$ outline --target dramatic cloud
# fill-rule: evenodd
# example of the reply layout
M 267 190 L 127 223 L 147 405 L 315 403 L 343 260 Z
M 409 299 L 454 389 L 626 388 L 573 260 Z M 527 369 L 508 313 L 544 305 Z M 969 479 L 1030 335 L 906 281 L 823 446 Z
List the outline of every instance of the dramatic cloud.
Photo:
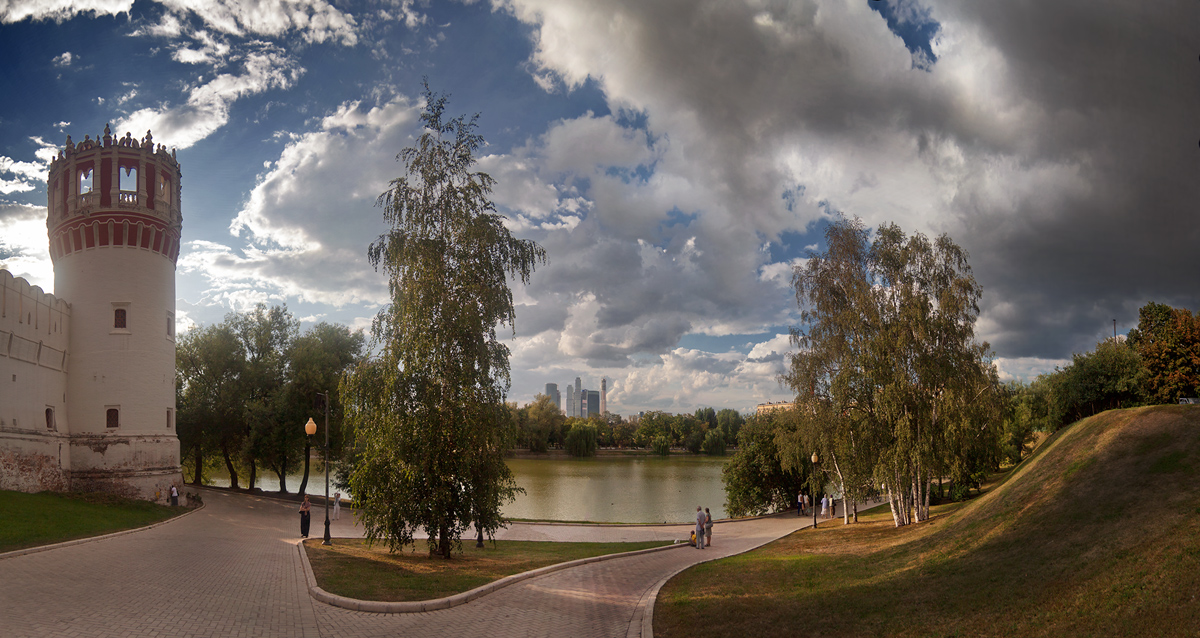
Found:
M 247 52 L 240 61 L 241 74 L 223 73 L 188 90 L 186 102 L 178 105 L 165 104 L 161 107 L 140 109 L 119 120 L 113 130 L 139 132 L 151 129 L 158 141 L 180 149 L 190 147 L 227 123 L 232 103 L 240 98 L 273 89 L 284 90 L 296 82 L 305 71 L 279 47 L 261 42 L 255 49 Z
M 1116 315 L 1128 325 L 1139 305 L 1152 297 L 1195 306 L 1200 299 L 1188 279 L 1200 266 L 1194 208 L 1198 193 L 1196 141 L 1181 137 L 1199 106 L 1196 83 L 1177 83 L 1189 50 L 1186 23 L 1161 6 L 1016 3 L 974 5 L 895 3 L 900 26 L 920 21 L 935 36 L 921 60 L 867 3 L 501 0 L 493 3 L 534 27 L 536 75 L 547 90 L 570 90 L 590 79 L 599 84 L 613 109 L 643 113 L 649 133 L 670 143 L 657 168 L 705 194 L 696 222 L 723 228 L 749 228 L 770 239 L 788 231 L 802 232 L 828 208 L 860 216 L 870 225 L 893 220 L 909 231 L 948 232 L 968 249 L 985 291 L 983 335 L 1005 356 L 1061 356 L 1093 346 L 1097 330 Z M 621 212 L 648 220 L 635 206 L 620 206 Z M 768 266 L 762 275 L 778 278 L 784 273 Z
M 371 308 L 387 301 L 384 279 L 367 265 L 365 256 L 367 245 L 385 231 L 380 210 L 374 206 L 377 196 L 400 169 L 394 155 L 410 142 L 416 121 L 415 105 L 402 96 L 371 107 L 359 101 L 345 103 L 320 121 L 318 130 L 294 137 L 259 179 L 246 204 L 232 222 L 231 232 L 248 243 L 239 249 L 211 242 L 192 242 L 182 260 L 181 268 L 202 274 L 211 283 L 207 301 L 242 308 L 257 302 L 292 299 L 341 307 L 356 304 Z
M 0 268 L 8 270 L 15 276 L 23 278 L 49 292 L 53 292 L 53 266 L 47 253 L 45 208 L 41 207 L 11 202 L 0 199 Z
M 8 0 L 0 9 L 0 23 L 15 23 L 26 19 L 38 21 L 43 20 L 52 20 L 60 23 L 79 15 L 90 14 L 97 17 L 107 15 L 116 15 L 129 12 L 133 4 L 133 0 Z

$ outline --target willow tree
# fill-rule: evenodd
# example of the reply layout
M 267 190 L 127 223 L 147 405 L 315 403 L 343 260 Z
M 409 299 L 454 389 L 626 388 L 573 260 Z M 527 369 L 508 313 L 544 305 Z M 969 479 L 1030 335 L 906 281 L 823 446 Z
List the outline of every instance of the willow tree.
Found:
M 410 543 L 416 530 L 426 532 L 430 553 L 449 559 L 472 523 L 490 538 L 505 523 L 499 510 L 518 490 L 502 456 L 512 434 L 504 399 L 509 383 L 509 349 L 497 339 L 497 327 L 513 327 L 515 315 L 508 277 L 527 283 L 535 265 L 545 262 L 545 252 L 535 242 L 513 238 L 489 198 L 494 181 L 489 175 L 472 170 L 483 139 L 476 131 L 476 117 L 445 118 L 446 96 L 433 94 L 425 84 L 426 103 L 420 119 L 425 129 L 414 147 L 407 147 L 397 156 L 406 169 L 377 200 L 391 229 L 368 247 L 369 263 L 387 273 L 391 302 L 374 318 L 372 333 L 377 357 L 359 364 L 342 383 L 347 425 L 354 430 L 360 455 L 349 481 L 368 541 L 384 540 L 393 552 Z

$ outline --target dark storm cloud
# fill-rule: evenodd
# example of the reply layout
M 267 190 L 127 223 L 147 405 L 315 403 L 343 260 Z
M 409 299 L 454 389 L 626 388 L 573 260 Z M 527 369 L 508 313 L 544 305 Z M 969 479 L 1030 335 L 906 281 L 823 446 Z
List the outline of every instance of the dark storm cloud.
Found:
M 1181 2 L 1145 3 L 956 3 L 943 8 L 956 19 L 968 20 L 979 28 L 983 39 L 1004 53 L 1016 89 L 1043 114 L 1032 131 L 1037 142 L 1030 154 L 1032 160 L 1077 161 L 1082 190 L 1058 197 L 1039 192 L 1019 200 L 1011 210 L 961 202 L 967 233 L 961 240 L 973 253 L 977 276 L 987 290 L 987 310 L 1000 329 L 993 345 L 1007 356 L 1063 357 L 1092 348 L 1098 338 L 1110 333 L 1114 317 L 1122 330 L 1136 325 L 1137 308 L 1152 299 L 1197 309 L 1200 303 L 1196 274 L 1200 271 L 1200 193 L 1198 141 L 1200 25 L 1195 7 Z

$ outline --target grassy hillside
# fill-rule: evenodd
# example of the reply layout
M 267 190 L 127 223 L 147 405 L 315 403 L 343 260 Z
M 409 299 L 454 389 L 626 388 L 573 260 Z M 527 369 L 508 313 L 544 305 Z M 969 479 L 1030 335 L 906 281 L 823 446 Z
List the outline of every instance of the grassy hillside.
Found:
M 656 637 L 704 635 L 909 636 L 1200 636 L 1200 406 L 1162 406 L 1106 412 L 1063 429 L 976 500 L 936 507 L 931 521 L 897 530 L 885 510 L 868 515 L 860 525 L 827 524 L 819 530 L 803 530 L 752 553 L 691 568 L 664 586 L 655 609 Z

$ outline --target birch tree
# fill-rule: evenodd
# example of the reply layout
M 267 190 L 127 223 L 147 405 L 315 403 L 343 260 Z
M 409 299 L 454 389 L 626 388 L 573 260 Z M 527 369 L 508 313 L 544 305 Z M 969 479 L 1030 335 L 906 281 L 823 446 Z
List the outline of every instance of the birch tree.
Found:
M 527 283 L 535 265 L 545 262 L 545 251 L 534 242 L 513 237 L 489 198 L 494 182 L 488 174 L 473 170 L 483 139 L 476 131 L 476 118 L 446 118 L 446 96 L 433 94 L 425 85 L 425 106 L 420 118 L 425 128 L 417 143 L 397 155 L 405 170 L 377 200 L 391 229 L 368 248 L 369 263 L 387 273 L 391 303 L 376 316 L 371 329 L 378 356 L 357 366 L 342 385 L 348 420 L 361 453 L 349 480 L 368 541 L 385 540 L 392 552 L 412 542 L 415 530 L 425 530 L 431 554 L 449 558 L 471 523 L 491 538 L 504 523 L 499 510 L 519 490 L 502 456 L 513 434 L 504 401 L 509 382 L 509 349 L 497 339 L 497 326 L 514 326 L 515 313 L 508 277 Z

